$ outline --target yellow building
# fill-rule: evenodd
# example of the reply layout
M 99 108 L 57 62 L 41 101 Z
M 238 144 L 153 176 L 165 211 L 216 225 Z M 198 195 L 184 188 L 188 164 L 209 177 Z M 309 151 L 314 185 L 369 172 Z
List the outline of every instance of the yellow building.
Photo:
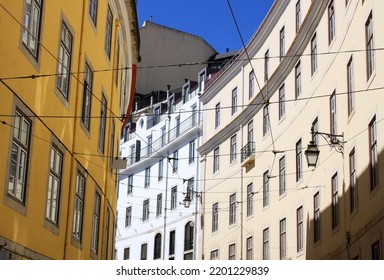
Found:
M 240 52 L 238 58 L 216 75 L 205 81 L 205 91 L 201 96 L 204 114 L 203 142 L 199 150 L 203 157 L 204 180 L 202 186 L 204 202 L 203 259 L 383 259 L 384 217 L 383 136 L 384 100 L 382 95 L 384 80 L 382 21 L 383 0 L 351 0 L 347 1 L 329 0 L 292 0 L 288 1 L 275 1 L 267 16 L 247 46 L 247 51 Z M 305 156 L 309 142 L 314 141 L 312 148 L 319 151 L 318 162 L 309 168 Z
M 0 195 L 0 259 L 113 259 L 116 212 L 116 172 L 113 159 L 119 155 L 118 143 L 123 116 L 129 113 L 131 92 L 135 84 L 139 42 L 135 1 L 111 0 L 55 1 L 29 0 L 17 1 L 7 0 L 0 3 L 0 34 L 3 39 L 0 44 L 0 122 L 1 137 L 0 142 L 0 177 L 2 181 Z

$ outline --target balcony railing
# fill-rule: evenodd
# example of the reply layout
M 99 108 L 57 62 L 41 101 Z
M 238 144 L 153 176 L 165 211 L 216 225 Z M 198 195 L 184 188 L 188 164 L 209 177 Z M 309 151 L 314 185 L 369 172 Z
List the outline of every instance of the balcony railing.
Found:
M 246 166 L 253 162 L 255 158 L 255 144 L 253 141 L 249 141 L 241 150 L 241 164 L 242 166 Z
M 198 125 L 198 113 L 191 116 L 177 126 L 171 129 L 170 131 L 153 141 L 150 146 L 146 146 L 140 149 L 140 156 L 136 158 L 136 154 L 131 154 L 127 165 L 132 165 L 140 161 L 150 157 L 153 154 L 183 135 Z

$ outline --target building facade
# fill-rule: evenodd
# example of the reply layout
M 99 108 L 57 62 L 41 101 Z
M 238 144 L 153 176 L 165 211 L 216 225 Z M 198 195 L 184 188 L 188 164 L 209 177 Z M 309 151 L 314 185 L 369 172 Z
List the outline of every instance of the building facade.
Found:
M 133 113 L 138 116 L 136 121 L 129 124 L 121 144 L 121 156 L 128 159 L 127 169 L 120 171 L 118 207 L 117 234 L 116 246 L 118 259 L 145 260 L 168 259 L 172 260 L 195 259 L 201 250 L 199 246 L 201 237 L 200 233 L 201 197 L 199 190 L 199 158 L 196 151 L 201 139 L 201 120 L 199 110 L 198 94 L 200 90 L 196 83 L 188 81 L 179 92 L 165 92 L 164 98 L 150 107 Z M 183 202 L 187 195 L 191 199 L 190 208 Z
M 242 53 L 208 82 L 201 97 L 203 116 L 203 141 L 198 150 L 202 158 L 204 221 L 202 245 L 202 259 L 383 259 L 383 201 L 384 194 L 382 125 L 384 100 L 381 96 L 384 81 L 380 34 L 383 26 L 380 14 L 384 3 L 376 0 L 323 1 L 293 0 L 275 2 L 261 25 Z M 320 153 L 315 167 L 308 167 L 306 157 L 308 143 Z
M 135 66 L 138 61 L 139 41 L 135 1 L 112 0 L 108 1 L 87 0 L 62 2 L 37 0 L 3 1 L 0 5 L 0 34 L 5 38 L 0 45 L 0 54 L 2 66 L 0 70 L 0 88 L 2 99 L 0 107 L 1 123 L 0 173 L 3 180 L 0 196 L 0 259 L 113 259 L 116 214 L 117 176 L 114 164 L 118 151 L 122 115 L 129 113 L 131 87 L 135 82 Z

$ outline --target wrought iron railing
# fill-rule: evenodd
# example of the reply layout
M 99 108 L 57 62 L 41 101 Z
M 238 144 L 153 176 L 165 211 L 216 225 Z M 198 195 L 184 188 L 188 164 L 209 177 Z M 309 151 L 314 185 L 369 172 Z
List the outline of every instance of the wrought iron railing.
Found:
M 255 152 L 255 143 L 253 141 L 249 141 L 241 150 L 241 162 L 243 162 Z

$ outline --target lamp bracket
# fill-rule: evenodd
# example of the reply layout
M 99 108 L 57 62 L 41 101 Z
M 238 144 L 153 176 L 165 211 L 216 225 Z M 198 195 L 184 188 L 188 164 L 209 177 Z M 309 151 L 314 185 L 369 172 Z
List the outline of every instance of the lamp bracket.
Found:
M 333 134 L 316 131 L 311 130 L 312 138 L 313 138 L 317 135 L 319 135 L 323 137 L 326 140 L 327 144 L 337 152 L 343 154 L 344 148 L 344 143 L 346 143 L 344 140 L 344 133 L 340 134 Z

